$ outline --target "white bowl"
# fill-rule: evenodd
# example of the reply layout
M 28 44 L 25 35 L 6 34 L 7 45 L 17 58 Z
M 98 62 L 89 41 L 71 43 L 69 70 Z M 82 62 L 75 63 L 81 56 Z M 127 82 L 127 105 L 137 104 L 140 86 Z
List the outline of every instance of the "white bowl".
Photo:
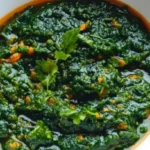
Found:
M 42 1 L 48 1 L 48 0 L 4 0 L 0 0 L 1 3 L 0 8 L 0 26 L 6 22 L 9 17 L 13 16 L 16 11 L 17 11 L 18 12 L 22 10 L 29 5 L 30 5 L 35 1 L 38 3 Z M 150 0 L 108 0 L 115 3 L 119 1 L 121 5 L 122 5 L 122 1 L 124 3 L 123 5 L 126 4 L 130 7 L 129 8 L 133 10 L 134 7 L 134 13 L 136 12 L 137 15 L 144 21 L 147 26 L 150 32 Z M 142 140 L 141 140 L 130 149 L 132 150 L 150 150 L 150 132 L 148 132 L 143 138 Z M 19 9 L 15 9 L 18 8 L 19 6 Z M 49 0 L 49 1 L 51 1 L 53 0 Z M 13 11 L 14 9 L 15 11 Z M 140 13 L 137 13 L 138 12 Z

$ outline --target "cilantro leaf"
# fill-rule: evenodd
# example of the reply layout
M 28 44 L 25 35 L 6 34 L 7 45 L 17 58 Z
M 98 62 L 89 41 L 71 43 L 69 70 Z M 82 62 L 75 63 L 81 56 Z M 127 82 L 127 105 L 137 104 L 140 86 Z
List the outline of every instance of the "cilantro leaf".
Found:
M 82 113 L 80 113 L 77 115 L 72 116 L 73 122 L 74 124 L 79 125 L 81 121 L 84 121 L 86 117 L 86 114 Z
M 78 113 L 78 110 L 66 109 L 68 110 L 64 110 L 60 112 L 60 116 L 64 116 L 62 117 L 66 116 L 65 117 L 71 116 Z
M 51 139 L 52 137 L 52 133 L 51 132 L 45 124 L 41 121 L 37 121 L 36 124 L 35 128 L 28 134 L 28 137 L 33 138 L 31 139 L 37 138 L 38 140 L 39 137 L 43 139 Z
M 62 50 L 63 51 L 68 54 L 69 54 L 75 50 L 77 46 L 77 43 L 76 43 L 78 39 L 78 35 L 80 31 L 80 29 L 78 28 L 74 28 L 76 29 L 72 29 L 66 32 L 62 37 L 62 42 L 61 46 Z
M 58 70 L 57 64 L 55 63 L 56 62 L 50 59 L 46 59 L 48 60 L 38 60 L 36 61 L 36 65 L 35 69 L 36 71 L 36 79 L 42 83 L 42 84 L 48 88 L 52 82 L 53 83 L 55 80 L 56 74 Z
M 70 58 L 70 54 L 66 54 L 62 51 L 55 51 L 55 55 L 54 56 L 56 60 L 67 60 L 68 58 L 69 56 Z
M 75 115 L 74 117 L 73 115 L 73 122 L 75 125 L 79 125 L 81 121 L 79 117 Z
M 42 144 L 50 144 L 51 140 L 53 136 L 52 133 L 46 125 L 41 121 L 37 121 L 36 124 L 35 128 L 30 132 L 29 133 L 26 138 L 27 143 L 28 143 L 32 150 L 33 149 L 37 149 L 38 146 Z
M 67 60 L 70 56 L 69 54 L 71 53 L 76 49 L 77 45 L 78 35 L 80 31 L 80 29 L 78 28 L 74 28 L 76 29 L 72 29 L 66 32 L 62 37 L 62 43 L 59 45 L 60 51 L 56 51 L 54 55 L 55 59 L 58 60 Z
M 44 80 L 43 79 L 41 83 L 48 88 L 52 82 L 53 83 L 55 80 L 55 75 L 53 74 L 48 74 Z
M 61 117 L 70 117 L 72 120 L 74 124 L 79 125 L 81 121 L 85 120 L 87 116 L 86 113 L 80 112 L 81 110 L 78 109 L 74 110 L 67 108 L 69 109 L 63 110 L 61 111 L 60 114 Z

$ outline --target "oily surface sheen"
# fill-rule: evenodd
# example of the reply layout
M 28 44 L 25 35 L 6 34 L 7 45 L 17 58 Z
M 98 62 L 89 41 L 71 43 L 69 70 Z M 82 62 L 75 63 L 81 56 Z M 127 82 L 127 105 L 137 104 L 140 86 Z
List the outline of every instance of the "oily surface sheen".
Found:
M 141 125 L 144 119 L 146 119 L 150 113 L 150 33 L 148 33 L 140 20 L 131 14 L 128 10 L 106 2 L 101 2 L 90 0 L 85 0 L 78 2 L 47 3 L 41 6 L 34 6 L 17 15 L 1 29 L 0 34 L 0 141 L 4 150 L 122 150 L 134 144 L 139 139 L 140 133 L 144 134 L 147 130 L 146 125 Z

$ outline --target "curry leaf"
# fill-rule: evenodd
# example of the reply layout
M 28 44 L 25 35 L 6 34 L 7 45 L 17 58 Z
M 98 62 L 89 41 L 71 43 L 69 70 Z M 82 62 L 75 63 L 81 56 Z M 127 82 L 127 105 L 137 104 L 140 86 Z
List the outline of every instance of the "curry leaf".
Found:
M 36 68 L 35 66 L 36 72 L 36 79 L 40 81 L 44 86 L 49 87 L 51 83 L 53 83 L 55 81 L 55 77 L 58 70 L 58 68 L 55 62 L 56 61 L 50 60 L 52 59 L 49 59 L 45 60 L 40 60 L 36 61 Z
M 54 56 L 56 60 L 67 60 L 68 58 L 69 56 L 70 58 L 70 54 L 67 54 L 62 51 L 56 51 Z

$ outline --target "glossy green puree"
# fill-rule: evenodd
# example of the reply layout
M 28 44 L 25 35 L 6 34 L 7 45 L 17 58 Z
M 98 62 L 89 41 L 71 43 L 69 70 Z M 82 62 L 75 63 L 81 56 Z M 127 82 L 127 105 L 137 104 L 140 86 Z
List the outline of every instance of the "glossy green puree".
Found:
M 132 145 L 140 138 L 140 134 L 148 131 L 147 127 L 141 123 L 147 118 L 150 113 L 150 34 L 139 19 L 131 14 L 127 9 L 106 2 L 90 0 L 83 0 L 78 2 L 66 2 L 48 3 L 41 6 L 34 6 L 27 9 L 22 13 L 18 14 L 3 27 L 0 31 L 0 141 L 4 150 L 122 150 Z

